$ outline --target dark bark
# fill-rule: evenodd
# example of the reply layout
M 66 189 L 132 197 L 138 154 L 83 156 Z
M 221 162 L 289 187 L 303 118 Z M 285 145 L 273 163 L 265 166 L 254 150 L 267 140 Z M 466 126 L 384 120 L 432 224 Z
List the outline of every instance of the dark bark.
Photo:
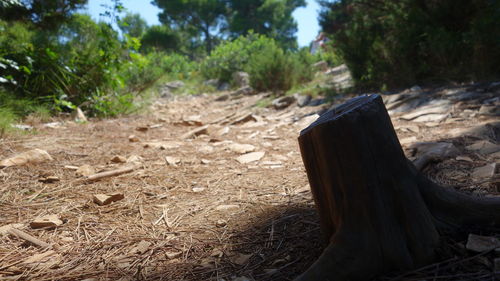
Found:
M 319 216 L 323 233 L 330 243 L 321 256 L 307 271 L 295 280 L 305 280 L 367 280 L 379 274 L 394 270 L 411 269 L 434 261 L 440 241 L 440 229 L 455 230 L 466 225 L 500 226 L 500 200 L 479 200 L 436 185 L 418 173 L 405 156 L 381 98 L 377 94 L 353 99 L 334 110 L 326 112 L 315 122 L 301 132 L 299 139 L 300 149 Z

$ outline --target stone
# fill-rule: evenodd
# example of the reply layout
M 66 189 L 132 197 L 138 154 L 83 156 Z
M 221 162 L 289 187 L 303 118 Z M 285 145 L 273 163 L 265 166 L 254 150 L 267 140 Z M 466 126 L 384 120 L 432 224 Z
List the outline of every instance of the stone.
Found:
M 110 159 L 112 160 L 109 160 L 113 163 L 125 163 L 127 162 L 127 158 L 124 157 L 119 155 L 117 155 Z
M 166 82 L 165 86 L 172 90 L 176 90 L 181 88 L 185 86 L 185 83 L 181 81 L 172 81 L 167 83 Z
M 216 227 L 217 227 L 221 228 L 226 226 L 227 225 L 227 221 L 221 219 L 217 220 L 216 225 Z
M 218 87 L 220 83 L 219 79 L 210 79 L 203 82 L 203 84 L 207 86 L 210 86 L 216 89 L 218 88 L 216 87 Z
M 218 91 L 226 91 L 230 89 L 230 84 L 226 82 L 224 82 L 220 84 L 217 88 Z
M 320 61 L 313 64 L 312 63 L 312 68 L 316 71 L 324 72 L 328 70 L 328 63 L 325 61 Z
M 171 156 L 166 156 L 165 159 L 168 165 L 175 166 L 181 162 L 180 158 L 175 157 Z
M 113 193 L 111 194 L 95 194 L 93 197 L 93 202 L 100 206 L 111 204 L 113 202 L 115 202 L 124 199 L 124 194 L 120 193 Z
M 196 137 L 202 135 L 208 135 L 208 125 L 206 125 L 192 130 L 188 132 L 181 136 L 182 139 L 187 139 Z
M 146 253 L 152 244 L 151 242 L 146 241 L 142 240 L 133 248 L 130 251 L 131 254 L 142 254 Z
M 313 107 L 321 105 L 325 103 L 326 103 L 326 99 L 322 98 L 318 98 L 317 99 L 313 99 L 308 103 L 308 107 L 309 106 Z
M 253 88 L 249 86 L 244 86 L 246 87 L 242 87 L 231 93 L 230 92 L 230 96 L 250 95 L 254 94 L 254 90 Z
M 482 141 L 478 141 L 473 144 L 466 147 L 467 151 L 468 150 L 476 151 L 482 154 L 489 154 L 494 153 L 500 151 L 500 145 L 495 144 L 490 142 L 486 140 L 480 140 Z
M 456 155 L 460 152 L 454 145 L 453 143 L 441 142 L 421 142 L 413 144 L 409 147 L 416 150 L 415 156 L 418 158 L 422 157 L 424 155 L 431 156 L 435 158 L 442 158 L 451 157 Z
M 12 157 L 0 161 L 0 168 L 29 164 L 37 164 L 42 163 L 48 161 L 52 161 L 53 159 L 46 150 L 39 149 L 34 149 L 16 155 Z
M 496 116 L 500 115 L 500 108 L 499 106 L 491 105 L 482 105 L 480 108 L 478 113 L 481 115 Z
M 81 122 L 79 123 L 88 122 L 88 120 L 82 110 L 78 107 L 73 111 L 72 115 L 72 119 L 73 118 L 75 122 Z
M 140 140 L 137 136 L 133 135 L 130 135 L 128 138 L 129 142 L 139 142 Z
M 48 215 L 36 219 L 31 222 L 30 223 L 30 227 L 34 229 L 45 228 L 54 228 L 63 224 L 64 222 L 60 219 L 58 215 Z
M 272 106 L 277 110 L 283 109 L 289 106 L 296 101 L 295 97 L 293 96 L 284 96 L 274 99 L 272 102 Z
M 495 173 L 496 169 L 496 163 L 492 163 L 481 167 L 476 168 L 472 174 L 473 177 L 477 179 L 485 179 L 493 177 Z
M 249 86 L 250 82 L 250 77 L 248 73 L 244 72 L 234 72 L 232 76 L 234 84 L 238 87 L 244 87 Z
M 245 154 L 242 155 L 236 158 L 237 161 L 242 164 L 245 164 L 257 161 L 263 158 L 265 154 L 266 153 L 262 151 L 260 152 L 253 152 Z
M 234 144 L 230 144 L 228 148 L 232 151 L 240 154 L 244 154 L 247 153 L 252 152 L 255 150 L 255 146 L 254 146 L 250 144 L 246 144 L 232 143 Z
M 240 115 L 233 119 L 231 123 L 230 121 L 230 125 L 237 125 L 245 123 L 252 121 L 256 122 L 257 120 L 257 118 L 251 113 L 245 113 L 247 114 Z
M 30 131 L 33 130 L 33 126 L 21 124 L 11 124 L 11 127 L 17 129 L 26 131 Z
M 473 234 L 469 234 L 466 246 L 466 250 L 467 249 L 474 252 L 483 252 L 495 249 L 496 248 L 500 247 L 500 240 L 494 237 L 488 236 L 482 236 Z
M 96 171 L 95 171 L 94 167 L 87 164 L 81 166 L 76 170 L 76 174 L 80 175 L 81 176 L 89 176 L 95 174 Z
M 295 98 L 299 107 L 303 107 L 307 105 L 308 105 L 312 98 L 311 95 L 302 95 L 297 93 L 293 95 Z

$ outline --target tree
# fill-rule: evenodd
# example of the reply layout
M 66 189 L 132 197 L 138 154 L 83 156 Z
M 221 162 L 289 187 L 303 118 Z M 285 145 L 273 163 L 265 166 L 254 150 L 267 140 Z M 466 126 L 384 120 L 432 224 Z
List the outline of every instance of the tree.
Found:
M 465 229 L 494 229 L 500 226 L 500 198 L 479 198 L 460 193 L 452 189 L 439 186 L 418 172 L 411 162 L 405 157 L 382 99 L 379 95 L 357 97 L 327 112 L 300 133 L 299 142 L 302 157 L 318 212 L 322 231 L 329 244 L 316 262 L 295 281 L 361 281 L 370 280 L 377 275 L 396 270 L 408 270 L 434 262 L 442 242 L 440 235 L 444 233 L 457 240 Z
M 498 66 L 500 59 L 500 1 L 480 0 L 471 1 L 465 0 L 421 1 L 405 0 L 372 1 L 368 0 L 321 0 L 320 25 L 329 35 L 345 60 L 358 84 L 372 88 L 378 88 L 384 85 L 391 87 L 406 86 L 427 81 L 478 80 L 493 78 L 500 74 Z
M 5 19 L 9 21 L 13 20 L 31 22 L 41 29 L 53 30 L 60 26 L 63 22 L 69 21 L 73 13 L 82 8 L 87 4 L 87 0 L 10 0 L 0 5 L 0 18 Z
M 160 25 L 153 25 L 147 29 L 141 39 L 141 46 L 142 50 L 149 51 L 166 51 L 177 50 L 179 47 L 179 38 L 178 34 L 172 31 L 168 26 Z
M 298 8 L 306 6 L 305 0 L 257 0 L 247 1 L 229 0 L 228 27 L 230 33 L 233 38 L 243 35 L 247 35 L 251 30 L 258 34 L 262 34 L 274 39 L 283 47 L 289 49 L 297 47 L 295 34 L 297 31 L 297 25 L 292 15 L 293 11 Z
M 123 33 L 130 35 L 130 36 L 139 38 L 143 35 L 147 28 L 147 24 L 145 20 L 137 13 L 132 13 L 128 12 L 118 23 L 119 28 L 121 29 Z
M 169 26 L 172 30 L 186 32 L 195 40 L 202 37 L 205 45 L 206 52 L 210 53 L 214 46 L 214 42 L 223 30 L 224 18 L 226 11 L 225 0 L 153 0 L 153 4 L 164 10 L 159 14 L 160 22 Z

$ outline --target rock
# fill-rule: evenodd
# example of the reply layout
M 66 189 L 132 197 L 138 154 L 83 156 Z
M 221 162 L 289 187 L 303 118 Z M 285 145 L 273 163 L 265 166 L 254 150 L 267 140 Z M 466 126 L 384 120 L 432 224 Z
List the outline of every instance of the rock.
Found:
M 214 100 L 217 101 L 225 101 L 229 99 L 230 95 L 228 94 L 224 94 L 219 96 Z
M 209 79 L 211 80 L 207 80 L 203 82 L 204 85 L 213 87 L 213 88 L 217 89 L 220 83 L 219 79 Z
M 251 113 L 248 113 L 238 116 L 231 121 L 233 122 L 230 122 L 230 125 L 237 125 L 245 123 L 252 121 L 257 121 L 257 118 Z
M 435 121 L 439 117 L 443 116 L 447 116 L 449 111 L 451 110 L 451 106 L 449 101 L 445 100 L 436 100 L 432 102 L 434 103 L 416 109 L 411 112 L 400 117 L 402 119 L 408 121 L 414 120 L 416 122 L 424 122 Z M 433 117 L 429 117 L 429 115 Z
M 137 136 L 133 135 L 130 135 L 128 138 L 129 142 L 139 142 L 140 140 Z
M 226 211 L 235 210 L 239 208 L 241 206 L 233 204 L 228 204 L 230 205 L 220 205 L 216 207 L 216 210 L 219 211 Z
M 12 157 L 0 161 L 0 168 L 29 164 L 36 164 L 48 161 L 52 161 L 53 159 L 48 153 L 47 151 L 39 149 L 34 149 L 16 155 Z
M 76 170 L 76 174 L 80 175 L 81 176 L 89 176 L 95 174 L 95 168 L 87 164 L 86 164 L 81 166 Z
M 165 86 L 172 90 L 176 90 L 181 88 L 185 86 L 185 83 L 181 81 L 172 81 L 167 83 L 166 82 Z
M 226 91 L 230 89 L 230 84 L 226 82 L 224 82 L 220 84 L 217 88 L 218 91 Z
M 250 77 L 248 73 L 244 72 L 234 72 L 232 76 L 234 82 L 237 87 L 244 87 L 249 86 L 250 82 Z
M 127 162 L 127 158 L 124 157 L 119 155 L 114 156 L 113 159 L 112 157 L 110 161 L 114 163 L 125 163 Z
M 480 140 L 482 141 L 478 141 L 473 144 L 466 147 L 467 151 L 468 150 L 476 151 L 482 154 L 489 154 L 494 153 L 500 151 L 500 145 L 495 144 L 490 142 L 486 140 Z
M 115 193 L 111 194 L 97 194 L 93 196 L 93 202 L 100 206 L 111 204 L 113 202 L 118 201 L 124 199 L 124 194 L 120 193 Z
M 56 176 L 46 176 L 48 177 L 43 177 L 39 179 L 40 182 L 45 183 L 52 183 L 60 181 L 60 178 Z
M 460 152 L 454 145 L 453 143 L 441 142 L 420 142 L 414 144 L 410 146 L 410 149 L 416 149 L 416 153 L 413 155 L 418 158 L 424 155 L 432 156 L 435 158 L 442 158 L 451 157 L 456 155 Z
M 254 89 L 253 88 L 249 86 L 244 86 L 246 87 L 242 87 L 231 93 L 230 92 L 230 96 L 250 95 L 252 95 L 254 93 Z
M 149 248 L 152 244 L 151 242 L 146 241 L 142 240 L 133 248 L 130 251 L 131 254 L 143 254 L 147 252 Z
M 497 238 L 488 236 L 481 236 L 473 234 L 469 234 L 468 239 L 466 246 L 466 249 L 476 252 L 482 252 L 492 250 L 496 248 L 500 247 L 500 242 Z
M 314 107 L 317 106 L 324 104 L 326 101 L 326 100 L 322 98 L 318 98 L 316 99 L 312 99 L 308 104 L 308 106 Z
M 295 97 L 293 96 L 283 96 L 272 101 L 272 104 L 274 108 L 278 110 L 283 109 L 287 107 L 296 101 Z
M 11 124 L 12 129 L 13 128 L 22 130 L 27 131 L 33 130 L 33 126 L 21 124 Z
M 205 189 L 205 187 L 198 186 L 194 186 L 193 188 L 192 186 L 192 192 L 196 193 L 203 192 Z
M 221 219 L 217 220 L 216 225 L 216 227 L 217 227 L 221 228 L 226 226 L 227 225 L 227 221 Z
M 293 95 L 295 98 L 299 107 L 303 107 L 307 105 L 311 100 L 312 99 L 311 95 L 302 95 L 297 93 Z
M 325 61 L 319 61 L 319 62 L 312 64 L 312 68 L 316 71 L 324 72 L 328 70 L 328 63 Z
M 30 227 L 34 229 L 45 228 L 54 228 L 63 224 L 64 222 L 60 219 L 58 215 L 48 215 L 34 220 L 30 223 Z
M 242 144 L 234 143 L 229 145 L 229 149 L 234 152 L 241 154 L 246 154 L 244 153 L 252 152 L 255 150 L 255 146 L 254 146 L 250 144 Z
M 197 136 L 204 135 L 208 135 L 208 125 L 206 125 L 192 130 L 188 132 L 181 136 L 181 139 L 186 139 L 193 138 Z
M 180 158 L 175 157 L 171 156 L 166 156 L 165 159 L 168 165 L 175 166 L 181 162 Z
M 72 116 L 73 120 L 76 122 L 81 122 L 79 123 L 88 122 L 87 118 L 86 117 L 82 110 L 78 107 L 73 111 Z
M 132 155 L 128 158 L 127 158 L 126 162 L 129 163 L 139 163 L 143 161 L 143 158 L 137 155 Z
M 482 115 L 496 116 L 500 115 L 500 107 L 493 105 L 482 105 L 480 108 L 478 113 Z
M 455 159 L 458 161 L 460 161 L 473 162 L 473 161 L 470 157 L 466 156 L 457 156 Z
M 422 91 L 422 88 L 420 86 L 416 85 L 412 87 L 411 86 L 410 91 L 414 92 L 418 92 Z
M 473 173 L 472 174 L 473 177 L 477 179 L 485 179 L 493 177 L 495 173 L 496 169 L 496 163 L 492 163 L 475 169 Z
M 244 164 L 250 163 L 262 159 L 265 154 L 265 152 L 252 152 L 240 156 L 237 158 L 236 159 L 239 163 Z

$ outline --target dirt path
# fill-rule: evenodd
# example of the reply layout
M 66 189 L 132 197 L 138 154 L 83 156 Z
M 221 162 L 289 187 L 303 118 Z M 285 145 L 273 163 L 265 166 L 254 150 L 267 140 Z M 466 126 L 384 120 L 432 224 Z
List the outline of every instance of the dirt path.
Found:
M 298 107 L 294 105 L 279 111 L 254 106 L 263 95 L 247 96 L 216 102 L 213 95 L 158 100 L 147 115 L 79 124 L 65 122 L 55 129 L 38 124 L 36 134 L 1 140 L 0 159 L 35 148 L 46 150 L 55 160 L 43 163 L 0 169 L 0 226 L 15 224 L 17 228 L 55 246 L 52 251 L 28 244 L 17 236 L 0 231 L 0 280 L 290 280 L 308 267 L 320 253 L 322 247 L 318 224 L 296 140 L 299 132 L 315 118 L 314 114 L 325 109 L 325 105 Z M 495 115 L 478 114 L 485 98 L 467 102 L 452 99 L 460 93 L 449 94 L 445 93 L 434 91 L 432 100 L 440 99 L 451 101 L 443 110 L 442 104 L 426 101 L 411 91 L 388 97 L 387 106 L 393 108 L 391 113 L 396 130 L 410 157 L 418 158 L 430 149 L 410 146 L 423 141 L 445 141 L 453 144 L 457 150 L 453 155 L 437 155 L 443 159 L 427 166 L 424 171 L 438 181 L 484 196 L 498 196 L 498 179 L 473 176 L 477 168 L 496 163 L 500 158 L 496 148 L 485 151 L 466 148 L 483 140 L 498 146 L 498 126 Z M 137 168 L 132 172 L 88 183 L 82 181 L 72 166 L 90 165 L 96 172 L 116 169 L 131 163 L 113 163 L 114 156 L 135 157 Z M 46 215 L 56 215 L 64 222 L 55 229 L 32 229 L 30 222 Z M 93 194 L 123 193 L 124 199 L 102 206 L 93 203 Z M 416 120 L 404 115 L 430 109 L 429 120 Z M 39 180 L 55 175 L 60 180 L 53 183 L 44 183 Z M 430 119 L 431 114 L 445 114 L 443 118 Z M 256 160 L 243 163 L 242 155 Z M 402 112 L 397 111 L 405 106 L 411 106 Z

